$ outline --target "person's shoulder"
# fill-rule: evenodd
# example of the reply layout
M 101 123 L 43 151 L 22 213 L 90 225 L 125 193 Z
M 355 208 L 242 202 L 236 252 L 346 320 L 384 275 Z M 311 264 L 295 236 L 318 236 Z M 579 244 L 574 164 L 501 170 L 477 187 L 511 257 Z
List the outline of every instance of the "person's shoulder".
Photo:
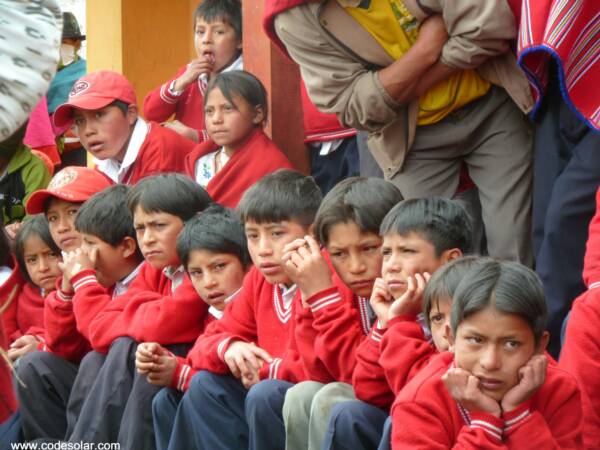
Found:
M 570 395 L 575 392 L 579 392 L 579 388 L 578 383 L 574 375 L 552 360 L 547 367 L 546 379 L 539 391 L 540 396 L 551 396 L 555 395 L 559 392 L 562 392 L 567 395 Z
M 453 362 L 453 354 L 449 352 L 444 352 L 433 357 L 429 363 L 410 380 L 397 396 L 396 402 L 427 402 L 436 401 L 436 398 L 443 397 L 445 398 L 449 396 L 442 380 L 442 377 L 451 366 Z
M 170 151 L 182 151 L 187 154 L 197 144 L 192 141 L 182 136 L 170 128 L 162 126 L 159 123 L 150 121 L 148 123 L 149 131 L 144 142 L 145 145 L 155 147 L 162 151 L 162 147 L 168 147 Z

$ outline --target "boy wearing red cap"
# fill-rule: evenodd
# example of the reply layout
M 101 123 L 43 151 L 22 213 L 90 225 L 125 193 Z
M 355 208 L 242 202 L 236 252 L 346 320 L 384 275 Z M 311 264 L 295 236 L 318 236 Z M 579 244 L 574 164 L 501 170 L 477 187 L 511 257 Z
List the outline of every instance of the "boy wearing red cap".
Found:
M 46 436 L 63 438 L 66 420 L 64 411 L 71 387 L 77 373 L 77 363 L 90 348 L 88 341 L 78 332 L 71 300 L 64 292 L 73 292 L 70 284 L 63 283 L 60 288 L 48 295 L 45 300 L 44 311 L 45 324 L 44 341 L 38 345 L 38 352 L 29 353 L 20 359 L 18 370 L 19 377 L 26 382 L 27 390 L 16 389 L 23 404 L 22 394 L 34 400 L 35 408 L 21 408 L 21 418 L 24 437 L 28 440 Z M 35 191 L 26 203 L 26 210 L 29 215 L 44 213 L 48 220 L 51 235 L 58 247 L 64 252 L 74 251 L 82 244 L 82 237 L 75 227 L 75 218 L 82 204 L 93 195 L 111 185 L 110 181 L 98 171 L 84 167 L 65 167 L 54 176 L 46 189 Z M 40 415 L 38 407 L 45 412 Z
M 135 94 L 132 84 L 123 76 L 113 71 L 100 71 L 83 76 L 75 83 L 67 101 L 56 109 L 53 118 L 56 127 L 62 127 L 73 124 L 80 140 L 85 149 L 93 155 L 96 168 L 115 183 L 134 184 L 145 176 L 167 172 L 185 172 L 184 162 L 185 158 L 195 144 L 173 131 L 153 122 L 147 122 L 139 117 Z

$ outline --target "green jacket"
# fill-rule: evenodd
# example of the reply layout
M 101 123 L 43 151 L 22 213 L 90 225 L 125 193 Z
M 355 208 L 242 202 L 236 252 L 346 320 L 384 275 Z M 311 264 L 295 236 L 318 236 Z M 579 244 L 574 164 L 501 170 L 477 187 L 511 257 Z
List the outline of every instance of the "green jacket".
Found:
M 9 162 L 7 172 L 4 177 L 0 180 L 0 202 L 3 212 L 4 224 L 23 220 L 26 215 L 25 208 L 26 201 L 31 193 L 39 189 L 46 188 L 51 178 L 50 174 L 44 162 L 39 158 L 33 155 L 30 148 L 25 145 L 21 145 Z

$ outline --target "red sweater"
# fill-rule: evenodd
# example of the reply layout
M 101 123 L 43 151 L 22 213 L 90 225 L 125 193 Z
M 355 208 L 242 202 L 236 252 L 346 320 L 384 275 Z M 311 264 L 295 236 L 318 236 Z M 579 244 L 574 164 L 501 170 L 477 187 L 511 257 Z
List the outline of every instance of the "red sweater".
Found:
M 298 290 L 291 305 L 285 308 L 279 287 L 268 283 L 258 269 L 253 267 L 245 277 L 240 294 L 228 305 L 222 318 L 213 322 L 208 326 L 204 335 L 199 338 L 188 356 L 193 368 L 221 374 L 229 373 L 228 367 L 224 361 L 224 355 L 231 341 L 236 340 L 254 343 L 268 352 L 273 358 L 272 363 L 264 365 L 259 374 L 260 379 L 281 379 L 293 382 L 305 381 L 307 377 L 294 337 L 294 314 L 301 297 Z
M 139 342 L 157 342 L 163 345 L 193 342 L 202 332 L 208 307 L 199 297 L 187 275 L 172 294 L 171 289 L 171 280 L 161 271 L 145 263 L 136 278 L 125 293 L 109 301 L 107 291 L 100 286 L 93 275 L 86 272 L 78 274 L 72 282 L 78 295 L 77 310 L 83 323 L 77 325 L 88 334 L 91 343 L 97 351 L 106 352 L 114 340 L 119 337 L 128 336 Z M 82 312 L 87 308 L 96 309 L 93 305 L 96 301 L 104 306 L 94 314 Z
M 356 362 L 356 349 L 369 333 L 370 325 L 367 309 L 368 299 L 359 298 L 334 274 L 332 278 L 334 286 L 318 293 L 306 300 L 309 308 L 304 308 L 300 302 L 297 316 L 296 337 L 300 351 L 304 359 L 307 370 L 312 371 L 311 379 L 318 381 L 338 381 L 350 383 Z M 322 380 L 323 367 L 330 376 L 329 380 Z M 318 361 L 305 359 L 314 353 Z M 315 350 L 310 352 L 311 345 Z
M 11 274 L 4 284 L 0 285 L 0 309 L 4 309 L 1 317 L 5 334 L 10 345 L 16 338 L 21 337 L 18 319 L 18 307 L 19 299 L 22 287 L 25 282 L 19 270 L 15 257 L 12 254 L 8 265 L 12 270 Z M 5 304 L 13 295 L 8 306 L 4 310 Z
M 584 440 L 587 448 L 600 448 L 600 375 L 600 320 L 600 189 L 597 194 L 597 208 L 596 213 L 590 224 L 584 267 L 584 280 L 589 289 L 573 302 L 567 326 L 565 341 L 561 352 L 559 365 L 566 370 L 575 375 L 582 389 L 582 396 L 584 412 Z
M 283 153 L 264 132 L 261 128 L 256 128 L 241 148 L 235 152 L 224 166 L 208 183 L 207 190 L 213 200 L 227 207 L 235 208 L 245 191 L 264 176 L 279 169 L 293 169 L 292 165 Z M 186 159 L 186 173 L 195 180 L 195 165 L 198 159 L 207 154 L 217 151 L 219 147 L 212 141 L 208 141 L 196 146 Z
M 61 279 L 57 280 L 57 289 L 49 294 L 46 298 L 44 306 L 44 342 L 37 346 L 39 350 L 50 352 L 70 361 L 78 363 L 91 348 L 89 342 L 78 330 L 75 316 L 73 312 L 73 304 L 70 297 L 65 296 L 60 290 Z
M 139 150 L 135 163 L 130 167 L 123 180 L 124 184 L 135 184 L 141 179 L 148 176 L 169 172 L 185 173 L 185 159 L 194 147 L 195 143 L 172 130 L 161 126 L 153 122 L 149 122 L 150 129 L 144 141 Z M 95 167 L 99 170 L 99 166 Z
M 399 316 L 389 321 L 386 329 L 374 327 L 368 338 L 359 348 L 357 352 L 357 362 L 353 377 L 353 384 L 357 398 L 383 409 L 390 408 L 396 396 L 402 389 L 438 352 L 426 339 L 421 326 L 417 321 L 415 316 Z
M 580 392 L 575 378 L 551 362 L 548 367 L 545 384 L 528 401 L 500 418 L 481 412 L 469 412 L 458 405 L 448 392 L 441 379 L 453 362 L 453 354 L 446 352 L 434 358 L 399 394 L 392 408 L 392 448 L 433 450 L 440 449 L 490 449 L 583 449 L 582 426 L 583 422 Z
M 23 286 L 17 302 L 17 322 L 18 328 L 16 332 L 11 335 L 9 339 L 11 342 L 24 335 L 31 335 L 43 337 L 44 333 L 44 297 L 41 296 L 39 287 L 27 282 Z
M 199 138 L 201 142 L 208 139 L 206 131 L 204 116 L 204 107 L 203 102 L 204 90 L 201 86 L 199 81 L 194 82 L 187 86 L 180 96 L 174 96 L 167 91 L 172 82 L 185 72 L 187 65 L 179 69 L 175 76 L 159 87 L 150 92 L 144 100 L 143 109 L 144 116 L 149 120 L 159 122 L 167 121 L 174 114 L 176 120 L 191 128 L 198 130 Z
M 17 408 L 17 402 L 13 391 L 12 376 L 10 369 L 3 358 L 0 357 L 0 424 L 1 424 L 12 415 Z M 0 349 L 7 352 L 9 344 L 5 334 L 2 321 L 0 321 Z

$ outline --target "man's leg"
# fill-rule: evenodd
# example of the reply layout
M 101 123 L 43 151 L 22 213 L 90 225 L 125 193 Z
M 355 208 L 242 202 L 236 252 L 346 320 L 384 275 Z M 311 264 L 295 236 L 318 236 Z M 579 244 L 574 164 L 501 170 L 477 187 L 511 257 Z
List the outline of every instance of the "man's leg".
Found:
M 183 392 L 170 388 L 163 388 L 154 398 L 152 404 L 152 410 L 154 430 L 157 450 L 167 450 L 178 406 L 183 396 Z
M 381 440 L 385 421 L 389 417 L 387 412 L 372 405 L 358 400 L 339 403 L 333 409 L 329 420 L 325 438 L 322 446 L 322 450 L 341 450 L 345 449 L 362 450 L 360 449 L 369 450 L 377 448 Z
M 188 390 L 183 397 L 178 408 L 168 448 L 172 450 L 217 450 L 246 449 L 248 445 L 248 426 L 246 420 L 244 404 L 246 396 L 248 392 L 239 380 L 229 375 L 219 375 L 204 371 L 200 371 L 192 379 Z
M 320 450 L 325 439 L 328 424 L 333 408 L 340 403 L 350 400 L 356 399 L 352 385 L 340 382 L 334 382 L 326 385 L 316 394 L 313 400 L 311 409 L 309 429 L 309 450 Z
M 477 110 L 467 116 L 468 121 L 477 126 L 468 136 L 466 160 L 470 176 L 478 188 L 482 207 L 482 215 L 487 237 L 489 255 L 494 257 L 518 261 L 528 266 L 533 266 L 533 257 L 531 243 L 532 171 L 532 137 L 530 127 L 522 113 L 503 90 L 499 88 L 493 88 Z
M 287 391 L 283 407 L 283 418 L 285 426 L 285 450 L 306 450 L 308 447 L 308 443 L 310 416 L 311 407 L 313 399 L 316 394 L 325 384 L 313 381 L 306 381 L 297 384 Z
M 248 448 L 251 450 L 260 450 L 264 449 L 275 450 L 284 450 L 285 446 L 285 428 L 282 413 L 283 406 L 286 393 L 294 384 L 292 383 L 280 380 L 263 380 L 250 388 L 245 400 L 245 411 L 249 432 L 249 444 Z
M 22 424 L 23 436 L 26 441 L 42 438 L 63 439 L 67 428 L 66 411 L 69 395 L 77 374 L 77 366 L 64 359 L 50 353 L 38 351 L 24 355 L 20 358 L 17 370 L 18 379 L 24 384 L 17 382 L 16 387 L 17 396 L 20 404 L 20 411 Z
M 79 418 L 83 404 L 89 393 L 106 358 L 106 355 L 93 351 L 91 351 L 83 358 L 79 366 L 78 373 L 72 388 L 67 407 L 66 418 L 67 416 L 67 430 L 65 435 L 67 439 L 71 436 L 78 418 Z

